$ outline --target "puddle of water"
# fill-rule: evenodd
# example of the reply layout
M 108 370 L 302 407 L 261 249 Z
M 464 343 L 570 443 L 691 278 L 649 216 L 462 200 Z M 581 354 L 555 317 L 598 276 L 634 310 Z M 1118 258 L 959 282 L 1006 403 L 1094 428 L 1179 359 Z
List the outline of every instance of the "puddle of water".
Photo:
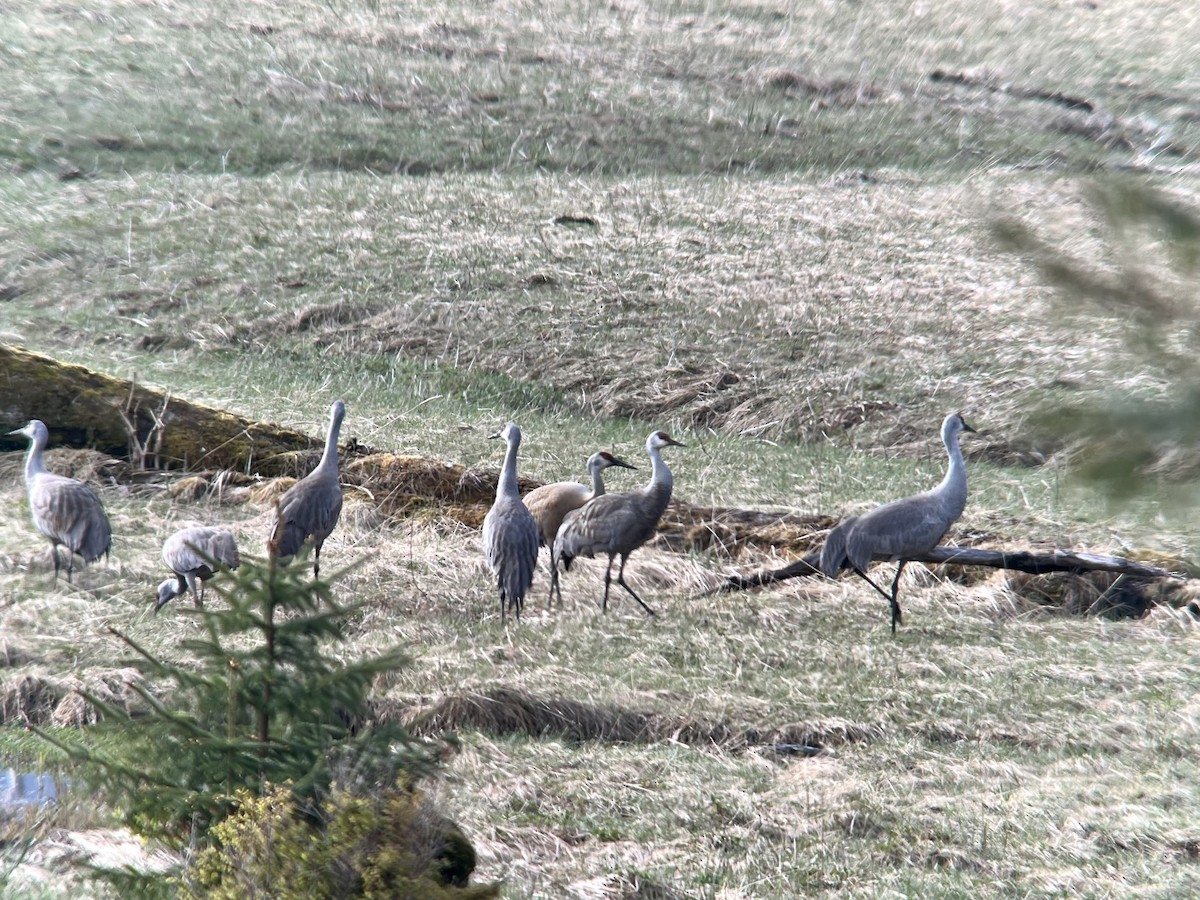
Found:
M 11 768 L 0 768 L 0 809 L 33 806 L 41 807 L 57 802 L 59 789 L 53 776 L 46 774 L 19 772 Z

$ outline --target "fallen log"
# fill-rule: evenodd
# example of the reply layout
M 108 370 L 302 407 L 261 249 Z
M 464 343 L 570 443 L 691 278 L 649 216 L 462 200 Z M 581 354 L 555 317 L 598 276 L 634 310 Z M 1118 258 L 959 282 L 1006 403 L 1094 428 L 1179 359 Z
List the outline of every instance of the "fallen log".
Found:
M 323 440 L 274 424 L 254 421 L 220 410 L 185 401 L 166 393 L 0 342 L 0 418 L 17 428 L 32 418 L 44 420 L 51 430 L 52 446 L 85 447 L 129 459 L 133 468 L 226 469 L 269 476 L 306 474 L 322 449 Z M 0 442 L 9 449 L 23 449 L 26 440 L 0 437 Z
M 1128 558 L 1063 550 L 1041 552 L 1031 551 L 989 550 L 938 546 L 925 554 L 909 557 L 909 561 L 926 563 L 1001 568 L 1036 574 L 1059 572 L 1075 574 L 1102 571 L 1149 579 L 1181 579 L 1187 576 Z M 813 552 L 779 569 L 763 571 L 749 575 L 732 575 L 715 591 L 723 593 L 758 587 L 797 577 L 806 577 L 819 574 L 819 552 Z M 877 557 L 882 561 L 888 557 Z

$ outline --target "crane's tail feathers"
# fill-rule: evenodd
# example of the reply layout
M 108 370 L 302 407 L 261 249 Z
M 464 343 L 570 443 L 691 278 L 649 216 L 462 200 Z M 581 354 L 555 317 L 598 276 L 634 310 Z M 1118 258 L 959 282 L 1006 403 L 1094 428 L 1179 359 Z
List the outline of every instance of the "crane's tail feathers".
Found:
M 302 547 L 307 535 L 303 528 L 290 522 L 284 522 L 277 526 L 268 542 L 268 551 L 271 556 L 283 558 L 294 556 Z
M 820 553 L 819 567 L 822 573 L 831 578 L 835 578 L 841 569 L 848 567 L 849 563 L 847 552 L 847 540 L 850 528 L 857 520 L 856 515 L 845 519 L 830 531 Z

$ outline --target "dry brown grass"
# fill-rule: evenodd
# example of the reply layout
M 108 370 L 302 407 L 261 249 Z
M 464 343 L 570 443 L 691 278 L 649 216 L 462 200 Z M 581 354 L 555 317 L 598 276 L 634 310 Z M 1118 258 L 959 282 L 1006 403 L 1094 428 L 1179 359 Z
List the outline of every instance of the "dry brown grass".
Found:
M 600 741 L 622 743 L 652 743 L 666 741 L 701 746 L 711 746 L 734 751 L 759 747 L 782 754 L 797 753 L 812 755 L 824 749 L 873 739 L 881 735 L 880 726 L 840 721 L 797 723 L 768 727 L 754 727 L 598 706 L 564 698 L 541 697 L 508 688 L 495 688 L 484 694 L 460 694 L 442 698 L 430 709 L 401 710 L 400 717 L 415 733 L 434 736 L 464 730 L 481 731 L 497 737 L 520 735 L 537 738 L 558 737 L 571 741 Z
M 402 642 L 416 660 L 376 686 L 382 711 L 458 735 L 439 798 L 480 849 L 481 879 L 506 879 L 510 897 L 1105 896 L 1196 894 L 1198 704 L 1194 584 L 1133 620 L 1062 614 L 1098 610 L 1128 584 L 909 567 L 902 588 L 907 625 L 892 639 L 883 601 L 856 579 L 803 579 L 732 597 L 705 594 L 733 570 L 777 567 L 816 548 L 838 514 L 936 484 L 944 461 L 935 425 L 952 408 L 988 432 L 967 444 L 973 496 L 955 540 L 988 545 L 1072 545 L 1108 550 L 1147 543 L 1193 556 L 1194 533 L 1165 526 L 1154 507 L 1113 516 L 1092 496 L 1063 489 L 1058 442 L 1034 439 L 1029 406 L 1098 396 L 1112 385 L 1159 397 L 1169 379 L 1123 349 L 1119 319 L 1062 317 L 1022 261 L 996 253 L 987 224 L 1014 213 L 1067 251 L 1105 258 L 1079 174 L 1137 168 L 1194 205 L 1197 107 L 1189 91 L 1200 22 L 1186 4 L 861 4 L 498 3 L 226 5 L 102 0 L 87 7 L 16 3 L 12 41 L 27 74 L 2 97 L 0 335 L 119 374 L 157 382 L 199 401 L 318 433 L 328 400 L 347 397 L 350 437 L 390 453 L 349 462 L 344 518 L 322 551 L 341 598 L 365 601 L 352 628 L 355 653 Z M 9 721 L 87 722 L 74 687 L 121 693 L 123 651 L 105 634 L 110 623 L 170 658 L 199 627 L 182 606 L 151 614 L 162 538 L 191 520 L 231 527 L 245 553 L 261 553 L 279 482 L 225 472 L 154 478 L 56 451 L 53 461 L 99 485 L 116 527 L 113 559 L 58 584 L 23 506 L 17 454 L 1 459 L 0 612 L 0 703 Z M 483 437 L 510 416 L 529 424 L 520 467 L 527 484 L 583 475 L 582 459 L 601 446 L 636 461 L 648 427 L 666 427 L 690 446 L 672 457 L 677 497 L 660 540 L 634 553 L 625 574 L 660 616 L 618 601 L 602 616 L 603 562 L 585 560 L 564 580 L 565 608 L 547 610 L 542 572 L 520 623 L 502 628 L 476 525 L 490 502 L 498 455 Z
M 1195 833 L 1181 816 L 1190 806 L 1172 779 L 1186 777 L 1189 764 L 1180 752 L 1193 737 L 1188 653 L 1197 630 L 1189 615 L 1158 607 L 1135 623 L 1063 618 L 1024 598 L 1003 575 L 963 584 L 913 566 L 904 586 L 907 623 L 896 640 L 886 633 L 886 604 L 855 581 L 808 581 L 730 598 L 700 596 L 730 565 L 728 553 L 715 545 L 675 553 L 666 542 L 637 551 L 626 574 L 661 614 L 654 623 L 621 602 L 601 617 L 602 565 L 587 560 L 565 580 L 566 608 L 547 612 L 542 574 L 520 625 L 503 630 L 474 529 L 447 518 L 385 516 L 359 487 L 323 554 L 331 567 L 360 560 L 336 587 L 347 598 L 370 599 L 354 629 L 360 651 L 401 641 L 416 653 L 415 665 L 379 684 L 380 714 L 400 717 L 424 733 L 454 732 L 459 750 L 446 769 L 439 802 L 465 826 L 481 855 L 480 878 L 508 878 L 513 896 L 580 896 L 647 883 L 686 897 L 717 881 L 738 896 L 785 896 L 815 890 L 863 895 L 908 880 L 910 893 L 951 893 L 980 879 L 1005 880 L 1037 890 L 1051 881 L 1096 891 L 1104 879 L 1077 875 L 1079 866 L 1114 853 L 1128 864 L 1171 859 L 1156 878 L 1181 879 Z M 48 587 L 49 567 L 25 571 L 38 543 L 27 522 L 2 524 L 4 541 L 23 548 L 0 574 L 9 597 L 0 628 L 16 636 L 4 682 L 17 685 L 25 673 L 42 672 L 22 702 L 42 719 L 70 712 L 72 679 L 117 687 L 123 676 L 101 626 L 110 621 L 165 653 L 197 626 L 179 609 L 152 615 L 150 589 L 161 574 L 154 539 L 184 520 L 224 521 L 250 549 L 267 533 L 268 505 L 171 499 L 125 499 L 104 488 L 120 537 L 114 564 L 89 567 L 75 590 Z M 780 553 L 747 542 L 736 564 L 764 565 Z M 43 638 L 66 620 L 74 623 L 71 645 Z M 785 527 L 818 532 L 824 521 L 795 517 Z M 1135 815 L 1138 790 L 1155 800 Z

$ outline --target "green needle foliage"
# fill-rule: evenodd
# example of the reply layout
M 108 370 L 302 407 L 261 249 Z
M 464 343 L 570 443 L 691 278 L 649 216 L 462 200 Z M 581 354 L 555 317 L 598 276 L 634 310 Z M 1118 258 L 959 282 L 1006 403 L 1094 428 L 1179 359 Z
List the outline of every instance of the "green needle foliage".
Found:
M 1200 214 L 1185 203 L 1145 183 L 1123 182 L 1093 185 L 1086 197 L 1094 234 L 1074 234 L 1069 241 L 1081 250 L 1064 250 L 1065 243 L 1046 238 L 1025 223 L 1007 219 L 992 229 L 1002 247 L 1025 256 L 1061 299 L 1060 312 L 1089 329 L 1108 327 L 1115 320 L 1128 352 L 1127 373 L 1114 375 L 1110 386 L 1097 390 L 1089 384 L 1089 396 L 1079 403 L 1046 403 L 1038 416 L 1043 432 L 1057 442 L 1070 442 L 1075 473 L 1103 485 L 1114 498 L 1127 500 L 1157 494 L 1156 499 L 1184 508 L 1192 504 L 1192 493 L 1178 487 L 1200 477 L 1200 456 L 1192 449 L 1200 445 L 1200 356 L 1195 352 L 1200 334 Z
M 102 713 L 99 723 L 71 747 L 45 735 L 83 764 L 84 779 L 120 811 L 123 821 L 136 832 L 179 846 L 205 846 L 211 829 L 236 811 L 243 800 L 288 784 L 297 813 L 312 824 L 323 820 L 323 806 L 335 781 L 344 789 L 368 779 L 375 785 L 411 785 L 434 768 L 434 754 L 398 726 L 369 722 L 369 691 L 376 676 L 405 666 L 408 657 L 397 648 L 367 659 L 343 660 L 335 654 L 358 607 L 338 604 L 328 582 L 309 579 L 306 567 L 245 562 L 213 585 L 224 601 L 195 611 L 203 626 L 202 636 L 179 642 L 184 662 L 164 660 L 114 628 L 111 632 L 135 653 L 130 663 L 144 676 L 130 685 L 144 705 L 131 711 L 92 695 L 85 695 Z

